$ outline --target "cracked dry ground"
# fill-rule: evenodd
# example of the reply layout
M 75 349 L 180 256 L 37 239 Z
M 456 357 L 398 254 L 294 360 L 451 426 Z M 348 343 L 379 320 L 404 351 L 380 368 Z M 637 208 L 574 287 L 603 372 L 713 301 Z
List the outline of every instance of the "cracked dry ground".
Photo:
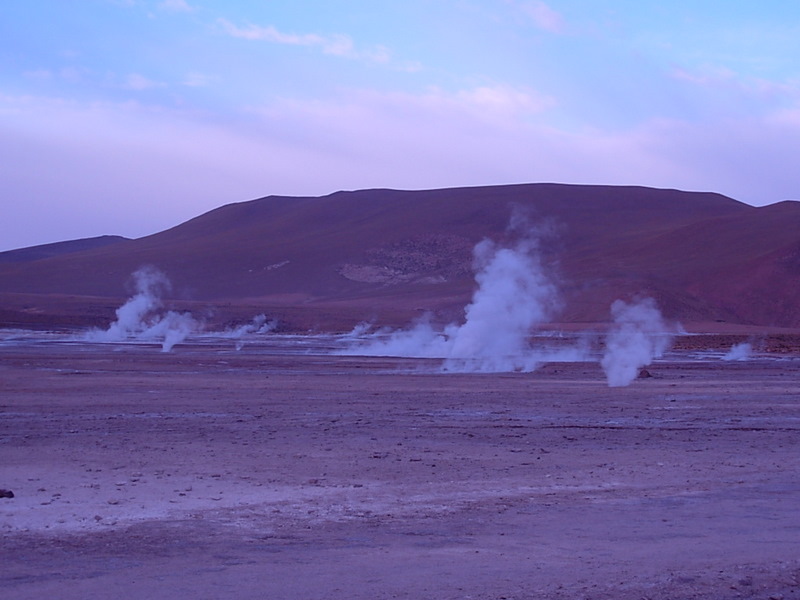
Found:
M 531 374 L 440 374 L 426 361 L 262 354 L 219 347 L 180 347 L 168 355 L 146 346 L 39 345 L 0 348 L 0 487 L 14 490 L 14 499 L 0 499 L 0 583 L 4 598 L 241 598 L 246 599 L 521 598 L 800 598 L 800 383 L 797 358 L 746 362 L 664 362 L 649 368 L 654 376 L 621 389 L 609 389 L 597 364 L 550 364 Z

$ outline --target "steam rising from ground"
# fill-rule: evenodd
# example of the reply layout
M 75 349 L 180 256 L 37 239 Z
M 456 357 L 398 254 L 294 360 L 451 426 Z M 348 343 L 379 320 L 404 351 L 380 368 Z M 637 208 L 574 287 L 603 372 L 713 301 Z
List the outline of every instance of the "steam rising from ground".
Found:
M 189 312 L 180 313 L 163 310 L 162 296 L 171 289 L 171 285 L 164 273 L 151 266 L 144 266 L 133 274 L 135 293 L 126 303 L 116 310 L 116 319 L 107 330 L 94 330 L 87 333 L 86 340 L 97 342 L 110 342 L 132 340 L 161 340 L 163 352 L 169 352 L 175 344 L 182 342 L 188 335 L 201 329 L 201 325 Z
M 541 325 L 551 320 L 561 305 L 558 289 L 542 262 L 540 250 L 540 230 L 530 227 L 525 219 L 513 218 L 509 231 L 515 235 L 515 242 L 505 246 L 487 239 L 477 244 L 473 250 L 476 288 L 469 304 L 465 307 L 463 323 L 437 327 L 426 317 L 406 330 L 368 332 L 369 326 L 361 324 L 350 334 L 351 344 L 338 354 L 444 359 L 442 370 L 453 372 L 531 372 L 544 362 L 573 362 L 590 360 L 589 338 L 585 337 L 577 341 L 544 347 L 541 335 L 535 348 L 531 338 Z M 676 329 L 667 325 L 653 300 L 648 298 L 630 304 L 618 299 L 611 307 L 614 323 L 608 334 L 601 363 L 610 387 L 628 386 L 643 368 L 662 355 L 670 346 Z M 166 275 L 153 267 L 143 267 L 134 274 L 135 294 L 116 311 L 116 319 L 107 330 L 94 330 L 85 336 L 89 341 L 106 342 L 133 340 L 160 340 L 165 353 L 192 334 L 201 332 L 202 326 L 190 314 L 164 310 L 162 297 L 171 287 Z M 270 332 L 278 325 L 261 314 L 251 322 L 215 335 L 236 340 L 237 350 L 242 348 L 245 336 Z M 749 350 L 749 343 L 731 350 L 729 356 L 738 357 Z
M 219 336 L 236 340 L 236 349 L 241 350 L 244 345 L 244 338 L 253 334 L 262 334 L 271 332 L 278 326 L 278 322 L 275 320 L 268 321 L 266 315 L 260 314 L 255 317 L 251 321 L 233 329 L 229 329 Z
M 729 361 L 745 361 L 750 359 L 752 351 L 752 344 L 745 342 L 734 345 L 722 358 L 722 360 Z
M 490 240 L 481 241 L 474 249 L 475 280 L 478 286 L 465 310 L 464 323 L 435 328 L 427 317 L 409 329 L 377 332 L 341 353 L 380 356 L 393 356 L 444 359 L 443 370 L 458 372 L 530 372 L 543 362 L 583 361 L 589 359 L 588 339 L 561 349 L 533 348 L 530 338 L 537 328 L 553 317 L 560 304 L 558 289 L 542 264 L 539 249 L 539 237 L 529 228 L 514 244 L 504 247 Z M 630 303 L 618 299 L 610 307 L 614 323 L 608 333 L 601 365 L 611 387 L 628 386 L 637 376 L 641 368 L 650 364 L 670 347 L 677 326 L 667 326 L 654 300 L 647 298 Z M 352 332 L 352 337 L 364 336 L 366 326 L 362 325 Z
M 610 387 L 620 387 L 629 385 L 638 375 L 641 368 L 649 365 L 655 358 L 659 358 L 671 345 L 675 328 L 666 324 L 654 300 L 649 297 L 630 303 L 617 299 L 610 308 L 614 322 L 607 336 L 604 354 L 601 360 L 601 365 L 606 375 Z
M 432 358 L 445 358 L 443 370 L 457 372 L 487 372 L 532 371 L 542 362 L 556 360 L 580 360 L 586 353 L 583 347 L 548 351 L 531 347 L 530 337 L 536 328 L 552 317 L 560 306 L 558 290 L 542 263 L 539 250 L 539 232 L 528 226 L 524 219 L 513 218 L 510 230 L 517 234 L 517 241 L 506 247 L 487 239 L 482 241 L 474 248 L 475 279 L 478 286 L 465 310 L 464 323 L 435 328 L 427 317 L 409 329 L 375 334 L 368 340 L 345 350 L 346 354 Z

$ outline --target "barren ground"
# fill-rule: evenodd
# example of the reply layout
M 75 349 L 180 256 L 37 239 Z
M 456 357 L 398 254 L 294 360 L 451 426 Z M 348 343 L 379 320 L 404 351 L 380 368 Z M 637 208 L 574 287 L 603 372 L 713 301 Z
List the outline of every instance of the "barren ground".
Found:
M 551 364 L 532 374 L 439 374 L 425 361 L 303 355 L 221 345 L 181 346 L 166 355 L 153 346 L 35 343 L 0 346 L 0 488 L 14 491 L 15 498 L 0 498 L 0 588 L 4 599 L 41 598 L 433 599 L 614 598 L 800 598 L 800 358 L 795 354 L 741 362 L 695 361 L 677 353 L 649 368 L 653 376 L 621 389 L 608 388 L 597 363 Z

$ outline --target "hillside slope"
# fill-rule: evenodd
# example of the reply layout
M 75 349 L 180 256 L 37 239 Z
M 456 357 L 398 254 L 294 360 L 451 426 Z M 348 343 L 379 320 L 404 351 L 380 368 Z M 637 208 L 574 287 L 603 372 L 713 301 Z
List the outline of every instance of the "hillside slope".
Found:
M 96 237 L 65 241 L 0 252 L 0 263 L 13 263 L 28 262 L 103 247 L 129 239 L 121 236 L 105 235 Z

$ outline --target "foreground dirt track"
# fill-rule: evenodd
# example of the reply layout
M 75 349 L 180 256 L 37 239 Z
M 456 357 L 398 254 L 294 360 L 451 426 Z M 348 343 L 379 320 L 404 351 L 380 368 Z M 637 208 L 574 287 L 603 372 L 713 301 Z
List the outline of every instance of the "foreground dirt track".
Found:
M 609 389 L 597 364 L 549 364 L 534 374 L 440 374 L 423 361 L 278 354 L 221 346 L 182 347 L 167 355 L 152 347 L 40 344 L 0 347 L 0 488 L 13 490 L 15 498 L 0 500 L 0 585 L 4 598 L 268 598 L 273 599 L 498 598 L 800 598 L 800 386 L 797 357 L 741 363 L 671 361 L 652 366 L 650 377 L 623 389 Z

